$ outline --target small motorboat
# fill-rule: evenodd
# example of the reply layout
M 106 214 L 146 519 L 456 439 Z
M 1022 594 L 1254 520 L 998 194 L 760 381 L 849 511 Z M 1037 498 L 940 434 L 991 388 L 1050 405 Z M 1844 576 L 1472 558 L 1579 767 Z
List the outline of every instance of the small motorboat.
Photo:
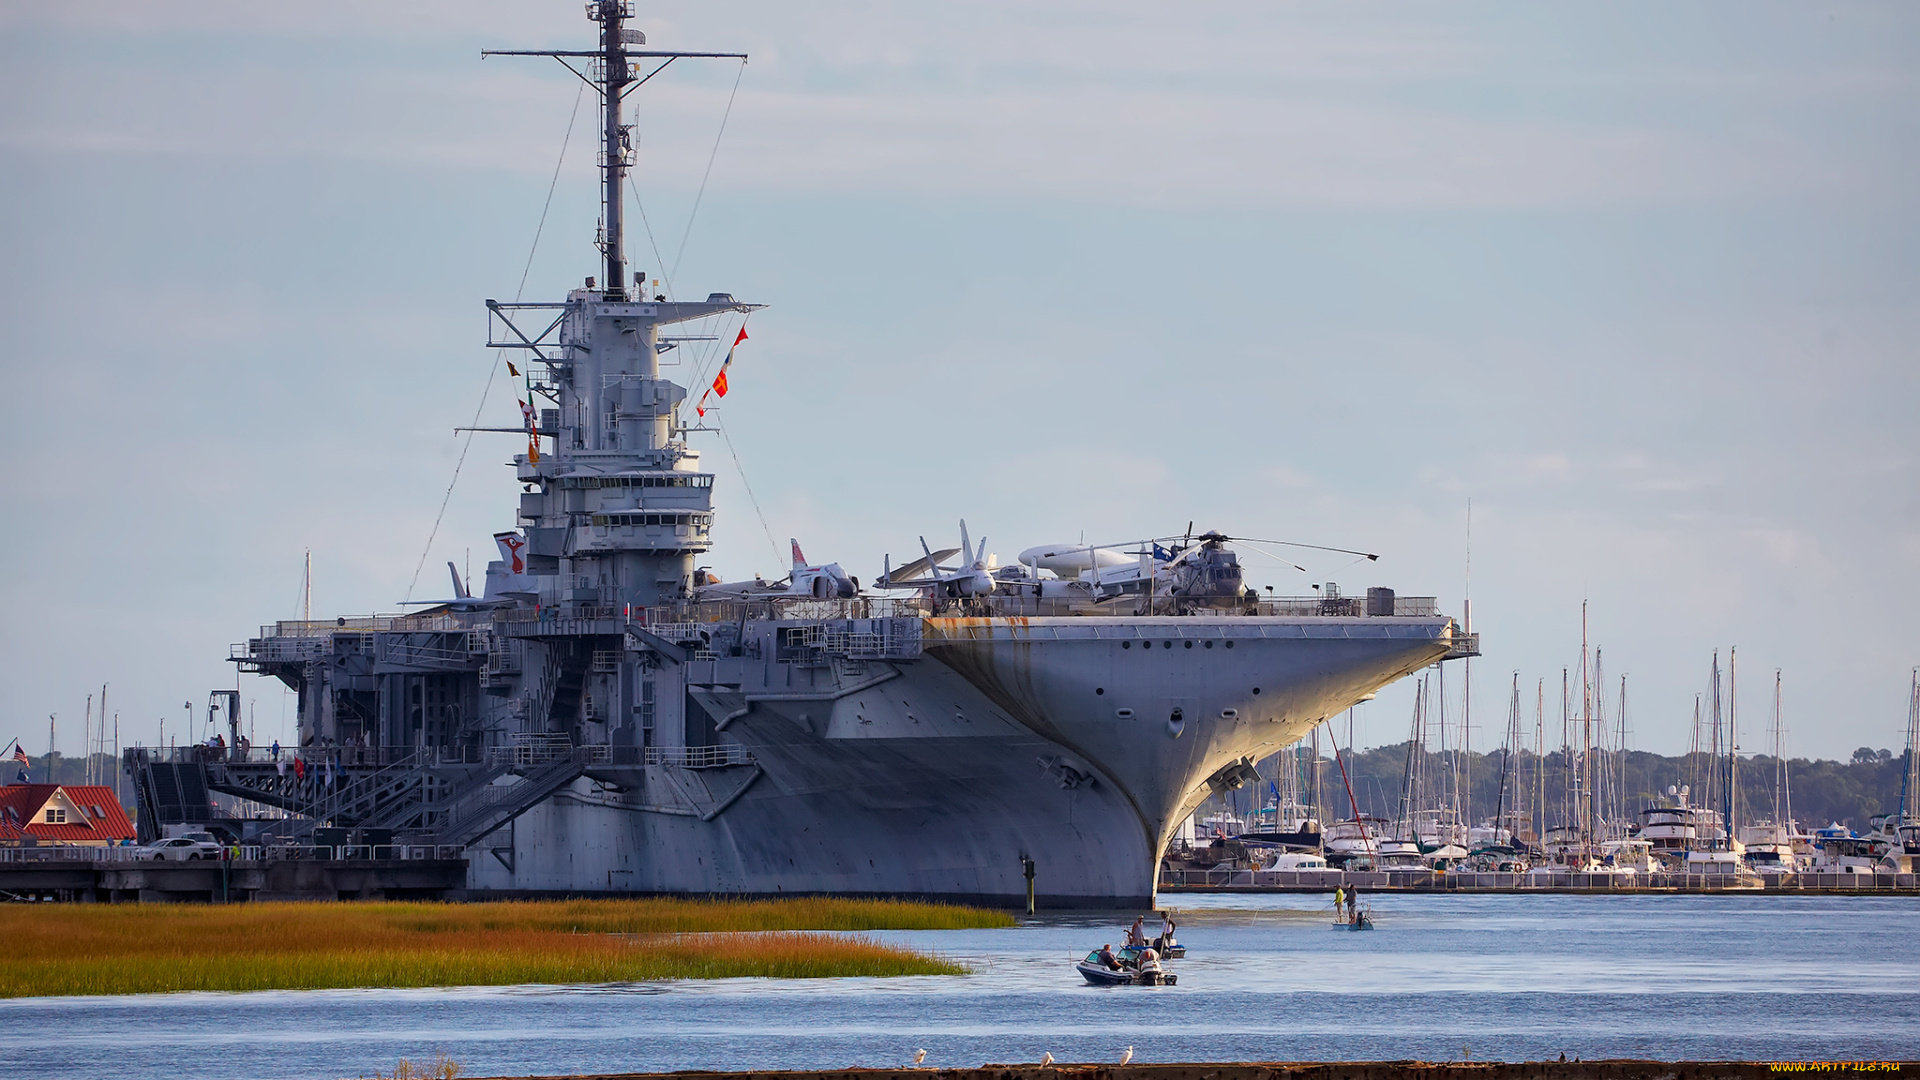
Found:
M 1090 985 L 1175 985 L 1178 977 L 1164 970 L 1154 950 L 1131 947 L 1126 947 L 1113 952 L 1118 968 L 1108 966 L 1101 960 L 1100 949 L 1092 951 L 1075 966 Z
M 1371 906 L 1352 903 L 1345 908 L 1344 914 L 1337 906 L 1336 911 L 1336 920 L 1332 924 L 1332 929 L 1356 931 L 1375 929 L 1371 913 Z
M 1177 959 L 1184 958 L 1187 954 L 1186 947 L 1173 940 L 1170 935 L 1163 934 L 1153 939 L 1150 946 L 1162 959 Z

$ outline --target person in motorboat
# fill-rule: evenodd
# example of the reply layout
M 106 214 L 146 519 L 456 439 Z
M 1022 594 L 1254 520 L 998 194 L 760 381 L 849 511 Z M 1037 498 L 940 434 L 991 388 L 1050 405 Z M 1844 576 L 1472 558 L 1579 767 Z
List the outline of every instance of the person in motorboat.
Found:
M 1108 969 L 1117 971 L 1122 969 L 1122 965 L 1115 956 L 1109 943 L 1102 946 L 1097 955 L 1098 961 Z
M 1349 897 L 1348 903 L 1349 911 L 1348 927 L 1352 930 L 1369 930 L 1373 928 L 1370 907 L 1364 910 L 1359 906 L 1357 894 Z
M 1163 930 L 1151 943 L 1153 948 L 1165 955 L 1176 958 L 1184 955 L 1184 949 L 1178 943 L 1174 935 L 1175 924 L 1170 914 L 1162 912 L 1161 916 L 1163 923 Z
M 1147 943 L 1143 928 L 1144 916 L 1137 916 L 1134 922 L 1127 932 L 1126 939 L 1127 946 L 1137 948 L 1145 947 Z
M 1161 963 L 1159 954 L 1153 948 L 1127 948 L 1122 955 L 1122 962 L 1132 974 L 1136 985 L 1154 986 L 1175 984 L 1175 976 L 1167 972 Z

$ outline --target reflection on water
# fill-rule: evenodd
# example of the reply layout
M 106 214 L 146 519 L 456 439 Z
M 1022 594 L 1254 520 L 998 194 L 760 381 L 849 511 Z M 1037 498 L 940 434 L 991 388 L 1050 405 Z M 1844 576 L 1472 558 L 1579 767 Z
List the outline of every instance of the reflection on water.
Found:
M 1334 928 L 1329 906 L 1318 896 L 1169 896 L 1190 952 L 1174 988 L 1088 988 L 1070 965 L 1090 948 L 1120 938 L 1133 913 L 1041 917 L 1014 929 L 896 933 L 878 936 L 971 963 L 973 976 L 791 981 L 737 980 L 561 987 L 196 994 L 0 1001 L 0 1077 L 335 1077 L 361 1075 L 445 1051 L 471 1075 L 902 1065 L 921 1046 L 930 1066 L 1035 1061 L 1048 1051 L 1061 1061 L 1113 1061 L 1131 1044 L 1139 1061 L 1587 1057 L 1876 1059 L 1913 1056 L 1920 1047 L 1920 901 L 1892 898 L 1467 896 L 1380 896 L 1373 900 L 1378 929 L 1364 934 Z

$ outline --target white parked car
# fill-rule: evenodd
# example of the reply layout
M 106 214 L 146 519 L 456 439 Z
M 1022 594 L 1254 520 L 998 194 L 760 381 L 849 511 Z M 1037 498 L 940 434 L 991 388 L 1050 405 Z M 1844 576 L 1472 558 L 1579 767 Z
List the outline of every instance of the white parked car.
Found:
M 209 839 L 201 839 L 194 837 L 175 837 L 158 840 L 135 849 L 135 858 L 139 860 L 163 861 L 216 860 L 220 858 L 222 851 L 221 845 Z

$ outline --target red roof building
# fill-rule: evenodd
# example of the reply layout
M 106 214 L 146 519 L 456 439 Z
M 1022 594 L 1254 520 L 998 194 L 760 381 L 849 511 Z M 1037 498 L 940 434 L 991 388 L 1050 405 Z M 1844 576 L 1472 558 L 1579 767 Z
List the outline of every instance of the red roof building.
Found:
M 106 846 L 134 838 L 137 832 L 109 786 L 90 785 L 20 784 L 0 787 L 0 845 L 17 846 L 25 843 Z

